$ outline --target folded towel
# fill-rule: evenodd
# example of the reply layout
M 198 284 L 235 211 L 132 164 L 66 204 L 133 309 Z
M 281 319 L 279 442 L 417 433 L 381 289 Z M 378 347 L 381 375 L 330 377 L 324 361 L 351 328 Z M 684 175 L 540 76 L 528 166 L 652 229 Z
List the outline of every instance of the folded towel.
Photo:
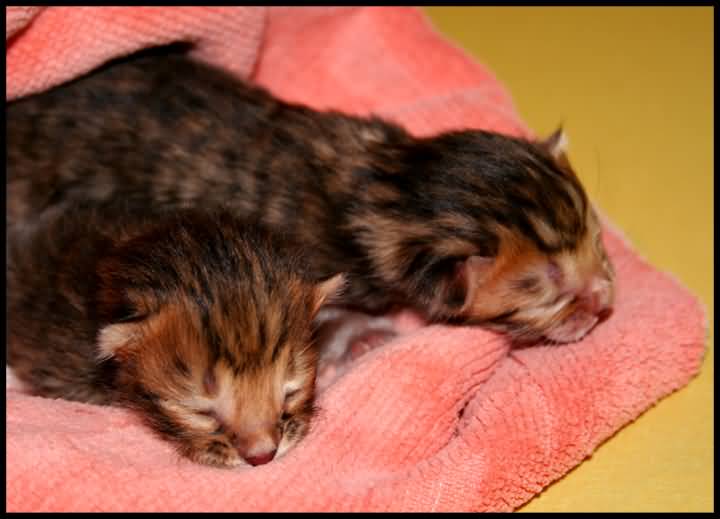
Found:
M 635 253 L 617 230 L 604 223 L 604 239 L 617 271 L 617 300 L 614 315 L 578 344 L 511 349 L 504 337 L 479 328 L 428 325 L 408 311 L 396 316 L 406 333 L 362 356 L 318 398 L 321 411 L 308 436 L 283 458 L 259 467 L 231 470 L 203 467 L 180 458 L 169 444 L 155 437 L 131 411 L 28 396 L 17 390 L 7 390 L 7 511 L 511 511 L 578 464 L 608 437 L 667 394 L 685 385 L 699 370 L 704 351 L 706 325 L 701 304 L 671 277 L 654 269 Z M 245 64 L 254 62 L 252 77 L 286 99 L 358 113 L 378 113 L 391 117 L 420 135 L 457 127 L 482 127 L 515 134 L 531 134 L 518 118 L 508 94 L 489 71 L 437 36 L 417 10 L 405 8 L 271 8 L 261 15 L 247 12 L 247 19 L 265 20 L 264 29 L 222 36 L 226 45 L 238 45 Z M 43 33 L 42 18 L 61 8 L 45 8 L 23 32 L 16 23 L 8 51 L 7 83 L 20 95 L 66 81 L 81 72 L 65 74 L 53 68 L 58 52 L 32 53 L 11 53 L 26 38 L 55 42 L 45 50 L 65 45 L 87 27 L 55 23 L 53 32 Z M 172 7 L 155 11 L 153 24 L 176 24 L 164 34 L 168 41 L 187 33 Z M 251 33 L 263 36 L 257 56 L 237 41 Z M 201 41 L 209 37 L 217 25 L 210 23 L 193 34 Z M 110 16 L 103 31 L 93 33 L 96 40 L 115 30 Z M 41 86 L 27 87 L 31 77 L 39 77 Z M 131 11 L 144 8 L 128 8 L 122 20 L 132 19 Z M 11 12 L 6 15 L 9 37 Z

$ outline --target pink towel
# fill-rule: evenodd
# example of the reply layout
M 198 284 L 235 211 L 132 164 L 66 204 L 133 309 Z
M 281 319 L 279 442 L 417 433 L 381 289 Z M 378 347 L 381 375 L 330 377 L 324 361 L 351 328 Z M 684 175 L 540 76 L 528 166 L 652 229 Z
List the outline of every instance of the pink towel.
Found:
M 220 65 L 242 76 L 249 75 L 255 62 L 264 24 L 266 10 L 247 7 L 176 7 L 171 9 L 155 7 L 7 7 L 6 12 L 7 63 L 6 70 L 6 99 L 10 100 L 47 89 L 85 73 L 113 58 L 129 54 L 145 47 L 170 43 L 180 40 L 197 42 L 196 56 Z
M 407 312 L 398 318 L 408 333 L 358 359 L 350 370 L 318 398 L 322 410 L 308 437 L 284 457 L 264 466 L 233 470 L 208 468 L 179 458 L 170 445 L 154 436 L 130 411 L 31 397 L 15 391 L 7 391 L 7 511 L 511 511 L 578 464 L 602 442 L 664 396 L 686 384 L 698 372 L 704 351 L 706 325 L 701 304 L 671 277 L 656 270 L 638 256 L 616 230 L 606 224 L 604 237 L 618 274 L 617 307 L 612 317 L 578 344 L 510 350 L 504 337 L 474 327 L 427 326 Z M 255 63 L 252 77 L 287 99 L 359 113 L 376 112 L 396 119 L 420 135 L 455 127 L 483 127 L 516 134 L 530 134 L 514 110 L 510 97 L 489 71 L 437 36 L 417 10 L 405 8 L 270 8 L 263 29 L 264 11 L 241 10 L 239 32 L 230 31 L 231 21 L 207 8 L 204 25 L 194 20 L 194 36 L 201 42 L 219 38 L 242 56 L 240 63 Z M 27 22 L 33 13 L 15 13 L 7 11 L 8 35 L 16 33 L 8 48 L 7 91 L 20 95 L 64 81 L 97 63 L 77 64 L 84 50 L 61 53 L 78 36 L 70 30 L 93 31 L 82 40 L 108 49 L 106 57 L 157 41 L 158 23 L 166 40 L 187 34 L 186 24 L 173 8 L 155 11 L 150 25 L 133 16 L 134 7 L 117 16 L 124 28 L 117 34 L 114 16 L 108 16 L 101 31 L 88 19 L 83 25 L 62 25 L 63 17 L 78 18 L 74 9 L 46 8 L 24 32 L 10 22 L 14 15 Z M 46 42 L 15 53 L 25 38 Z M 258 56 L 256 41 L 250 33 L 263 38 Z M 119 33 L 135 42 L 121 45 Z

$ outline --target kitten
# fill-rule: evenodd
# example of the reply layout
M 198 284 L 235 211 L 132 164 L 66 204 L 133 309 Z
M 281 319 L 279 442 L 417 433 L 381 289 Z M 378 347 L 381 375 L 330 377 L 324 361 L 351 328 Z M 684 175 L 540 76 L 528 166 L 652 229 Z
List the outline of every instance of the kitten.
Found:
M 35 395 L 93 403 L 123 405 L 137 410 L 154 430 L 177 445 L 180 453 L 197 462 L 226 467 L 263 464 L 285 453 L 306 434 L 314 411 L 315 380 L 318 353 L 311 340 L 311 320 L 323 302 L 340 288 L 341 275 L 319 283 L 307 279 L 299 252 L 289 250 L 267 234 L 241 223 L 227 211 L 180 210 L 172 213 L 119 211 L 109 208 L 76 207 L 64 213 L 48 212 L 32 223 L 13 227 L 8 236 L 8 362 L 14 373 Z
M 243 82 L 211 66 L 191 60 L 176 49 L 159 49 L 116 61 L 84 77 L 41 94 L 10 103 L 7 108 L 8 225 L 33 219 L 39 212 L 84 200 L 102 201 L 121 198 L 136 206 L 177 207 L 227 204 L 238 218 L 256 220 L 271 229 L 292 230 L 296 241 L 307 246 L 315 278 L 348 272 L 343 306 L 377 315 L 397 306 L 412 306 L 432 321 L 477 323 L 510 333 L 514 339 L 571 342 L 581 338 L 612 310 L 615 274 L 602 242 L 599 221 L 565 154 L 563 133 L 535 142 L 479 130 L 456 131 L 417 139 L 400 127 L 376 117 L 355 117 L 332 111 L 322 112 L 277 99 L 264 89 Z

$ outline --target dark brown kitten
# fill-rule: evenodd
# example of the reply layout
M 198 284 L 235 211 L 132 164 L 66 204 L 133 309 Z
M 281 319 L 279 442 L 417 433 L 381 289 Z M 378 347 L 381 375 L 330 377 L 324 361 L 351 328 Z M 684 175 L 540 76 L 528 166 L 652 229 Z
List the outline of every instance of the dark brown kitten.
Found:
M 7 108 L 9 225 L 31 219 L 46 209 L 85 200 L 103 201 L 121 198 L 138 207 L 173 207 L 227 204 L 239 218 L 258 220 L 271 229 L 289 230 L 312 252 L 311 264 L 316 278 L 348 271 L 347 305 L 379 314 L 394 305 L 412 305 L 430 319 L 481 322 L 529 340 L 544 336 L 558 343 L 580 339 L 610 310 L 613 300 L 613 271 L 603 247 L 597 218 L 565 155 L 560 132 L 544 142 L 533 142 L 478 130 L 459 131 L 417 139 L 398 126 L 376 118 L 353 117 L 286 103 L 219 70 L 163 49 L 115 62 L 90 75 L 37 96 L 11 103 Z
M 312 417 L 318 352 L 311 341 L 311 322 L 323 300 L 338 288 L 339 276 L 318 284 L 305 279 L 302 258 L 267 235 L 242 224 L 230 212 L 190 210 L 165 214 L 147 211 L 141 213 L 77 207 L 61 215 L 46 213 L 31 224 L 17 225 L 8 234 L 8 363 L 17 377 L 36 395 L 101 404 L 118 404 L 136 408 L 155 430 L 176 443 L 181 453 L 195 461 L 222 466 L 265 463 L 287 451 L 305 435 Z

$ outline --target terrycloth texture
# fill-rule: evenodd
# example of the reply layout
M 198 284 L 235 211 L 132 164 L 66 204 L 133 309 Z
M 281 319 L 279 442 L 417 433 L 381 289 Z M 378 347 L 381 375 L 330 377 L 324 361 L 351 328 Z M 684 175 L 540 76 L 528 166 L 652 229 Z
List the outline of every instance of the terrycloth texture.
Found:
M 194 41 L 197 45 L 196 56 L 223 66 L 242 76 L 248 76 L 254 64 L 264 25 L 265 10 L 246 7 L 176 7 L 171 9 L 154 7 L 53 7 L 49 8 L 27 7 L 7 7 L 6 12 L 7 65 L 6 70 L 6 100 L 10 100 L 47 89 L 85 73 L 111 59 L 129 54 L 143 48 L 179 41 Z
M 248 511 L 252 510 L 343 511 L 511 511 L 586 458 L 599 444 L 662 397 L 686 384 L 699 369 L 705 344 L 705 319 L 698 301 L 668 275 L 658 272 L 635 254 L 617 232 L 606 226 L 605 241 L 618 273 L 618 293 L 615 314 L 578 344 L 510 350 L 504 338 L 475 327 L 426 326 L 408 313 L 398 317 L 408 334 L 360 358 L 352 369 L 320 396 L 321 413 L 307 438 L 284 458 L 257 468 L 230 470 L 208 468 L 178 458 L 170 445 L 155 437 L 130 411 L 29 397 L 13 390 L 7 393 L 7 511 Z M 288 99 L 360 113 L 376 112 L 391 116 L 420 135 L 462 126 L 491 128 L 515 134 L 529 133 L 517 116 L 508 95 L 488 71 L 439 38 L 413 8 L 308 9 L 270 9 L 254 78 Z

